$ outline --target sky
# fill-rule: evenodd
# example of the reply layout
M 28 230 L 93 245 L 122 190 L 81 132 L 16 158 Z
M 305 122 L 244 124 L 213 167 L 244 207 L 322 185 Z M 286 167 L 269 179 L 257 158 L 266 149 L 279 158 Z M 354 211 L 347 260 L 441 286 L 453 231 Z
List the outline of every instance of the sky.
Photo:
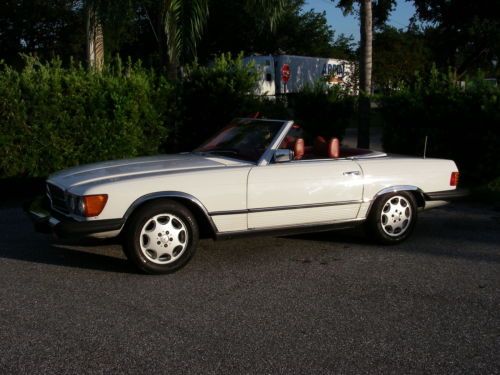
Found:
M 354 16 L 344 16 L 341 10 L 335 6 L 335 3 L 330 0 L 306 0 L 306 3 L 303 9 L 306 11 L 312 9 L 316 11 L 325 11 L 329 23 L 335 31 L 336 36 L 343 33 L 347 35 L 347 36 L 352 35 L 356 41 L 359 41 L 359 20 Z M 404 0 L 397 0 L 397 4 L 396 8 L 392 13 L 387 23 L 397 28 L 404 28 L 408 26 L 410 18 L 414 15 L 414 8 L 413 4 Z

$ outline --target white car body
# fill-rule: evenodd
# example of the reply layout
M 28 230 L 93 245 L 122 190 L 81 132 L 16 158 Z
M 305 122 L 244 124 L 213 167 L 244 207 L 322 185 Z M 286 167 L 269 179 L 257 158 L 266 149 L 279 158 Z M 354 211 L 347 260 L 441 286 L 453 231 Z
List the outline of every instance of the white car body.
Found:
M 52 189 L 58 189 L 59 194 L 81 196 L 107 193 L 108 199 L 103 211 L 96 217 L 82 217 L 62 211 L 52 201 L 52 209 L 59 214 L 50 219 L 51 226 L 56 226 L 65 218 L 77 223 L 114 223 L 110 226 L 95 227 L 94 231 L 86 231 L 86 235 L 97 237 L 113 237 L 119 234 L 131 212 L 145 202 L 160 198 L 169 198 L 184 202 L 190 209 L 195 210 L 206 219 L 213 237 L 229 237 L 239 234 L 308 227 L 320 227 L 338 224 L 354 224 L 364 221 L 374 200 L 382 194 L 394 191 L 410 191 L 414 193 L 420 208 L 429 208 L 443 203 L 452 196 L 456 186 L 450 186 L 450 174 L 459 170 L 452 160 L 395 156 L 374 152 L 364 156 L 333 159 L 296 160 L 280 163 L 273 162 L 273 155 L 293 123 L 283 121 L 283 127 L 257 163 L 247 162 L 223 156 L 189 153 L 111 161 L 75 167 L 57 173 L 49 177 L 48 184 Z

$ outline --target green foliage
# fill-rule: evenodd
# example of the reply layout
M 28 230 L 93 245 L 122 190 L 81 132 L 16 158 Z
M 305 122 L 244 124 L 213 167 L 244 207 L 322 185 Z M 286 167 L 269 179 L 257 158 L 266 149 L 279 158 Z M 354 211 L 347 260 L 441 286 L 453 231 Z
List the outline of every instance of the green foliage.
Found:
M 345 133 L 345 130 L 355 116 L 356 110 L 356 98 L 346 90 L 338 86 L 328 88 L 323 84 L 317 84 L 317 85 L 304 88 L 301 92 L 289 95 L 289 106 L 293 109 L 294 115 L 294 120 L 308 130 L 309 134 L 315 134 L 322 135 L 326 137 L 337 137 L 342 139 Z
M 174 83 L 143 68 L 138 64 L 123 64 L 119 58 L 99 74 L 74 64 L 65 69 L 58 59 L 46 64 L 32 58 L 26 58 L 24 68 L 18 71 L 4 64 L 0 65 L 0 177 L 39 177 L 64 168 L 91 162 L 164 152 L 169 153 L 192 150 L 234 118 L 252 116 L 259 112 L 262 118 L 295 119 L 312 133 L 341 137 L 355 110 L 355 98 L 339 88 L 327 89 L 324 84 L 309 88 L 292 96 L 269 99 L 254 95 L 259 75 L 252 65 L 244 65 L 241 56 L 233 59 L 228 53 L 216 58 L 211 66 L 188 65 L 183 79 Z
M 412 80 L 416 72 L 427 72 L 432 64 L 431 59 L 431 53 L 425 41 L 423 33 L 415 29 L 411 29 L 404 31 L 386 25 L 374 34 L 373 47 L 376 52 L 373 57 L 373 79 L 378 89 L 389 89 L 398 85 L 402 82 L 408 82 Z
M 233 59 L 230 54 L 223 54 L 215 59 L 212 65 L 204 66 L 194 63 L 186 68 L 185 77 L 176 84 L 176 97 L 175 108 L 171 113 L 173 128 L 173 135 L 165 146 L 167 152 L 190 150 L 198 146 L 212 134 L 227 124 L 232 118 L 249 115 L 248 109 L 255 108 L 256 99 L 252 94 L 256 88 L 257 80 L 257 71 L 250 66 L 244 66 L 241 56 Z
M 309 56 L 330 57 L 354 59 L 354 44 L 352 39 L 341 35 L 337 36 L 329 25 L 325 13 L 314 11 L 303 11 L 305 0 L 283 0 L 284 8 L 275 26 L 274 33 L 262 24 L 265 20 L 262 16 L 262 12 L 252 6 L 247 5 L 253 1 L 247 0 L 210 0 L 210 17 L 208 21 L 207 30 L 200 44 L 199 55 L 201 60 L 210 60 L 214 53 L 229 52 L 236 54 L 242 51 L 247 55 L 252 54 L 274 54 L 283 53 Z
M 301 10 L 304 5 L 304 1 L 288 1 L 288 5 L 277 28 L 277 32 L 272 34 L 256 35 L 256 50 L 251 52 L 266 53 L 275 53 L 282 51 L 288 54 L 312 56 L 342 58 L 355 60 L 355 44 L 352 37 L 347 37 L 342 34 L 337 37 L 334 31 L 328 23 L 325 13 L 312 10 L 305 12 Z
M 396 0 L 378 0 L 376 1 L 372 1 L 372 8 L 373 22 L 376 27 L 380 27 L 384 25 L 388 19 L 391 13 L 396 6 Z M 344 14 L 355 14 L 360 13 L 357 6 L 360 0 L 330 0 L 338 5 L 336 6 L 342 10 Z
M 441 74 L 434 69 L 428 77 L 418 77 L 413 84 L 403 86 L 381 99 L 381 112 L 385 124 L 383 140 L 385 151 L 407 154 L 422 155 L 425 136 L 428 136 L 427 156 L 454 159 L 462 173 L 463 182 L 467 184 L 485 183 L 500 176 L 500 160 L 497 155 L 500 145 L 500 89 L 486 83 L 481 79 L 467 83 L 462 89 L 452 74 Z
M 486 202 L 494 204 L 495 208 L 500 209 L 500 176 L 487 183 L 472 189 L 472 194 L 474 199 L 480 201 Z
M 43 176 L 56 170 L 70 166 L 102 160 L 154 153 L 166 135 L 162 108 L 166 107 L 165 98 L 170 95 L 171 87 L 161 79 L 156 83 L 153 74 L 136 65 L 123 67 L 118 61 L 112 69 L 102 74 L 95 74 L 75 65 L 67 69 L 62 68 L 59 59 L 43 64 L 29 57 L 20 73 L 2 64 L 0 71 L 0 173 L 3 177 L 18 176 Z
M 473 74 L 479 69 L 487 73 L 488 77 L 498 77 L 500 73 L 500 66 L 498 62 L 500 55 L 500 2 L 487 0 L 455 0 L 451 1 L 445 0 L 412 0 L 416 9 L 416 17 L 423 25 L 428 43 L 433 52 L 433 59 L 440 68 L 451 66 L 462 76 Z
M 165 33 L 165 39 L 169 61 L 175 68 L 184 56 L 196 56 L 197 46 L 205 27 L 209 13 L 208 0 L 163 0 L 163 6 L 164 20 L 161 21 L 164 29 L 159 31 Z
M 242 57 L 233 58 L 227 53 L 215 59 L 212 65 L 207 67 L 194 64 L 189 67 L 183 80 L 177 84 L 175 110 L 169 123 L 173 124 L 172 134 L 164 148 L 166 152 L 187 151 L 195 148 L 234 118 L 252 116 L 258 113 L 265 118 L 294 119 L 312 132 L 325 135 L 342 137 L 349 122 L 355 111 L 355 98 L 338 87 L 328 89 L 322 84 L 310 88 L 306 87 L 303 91 L 294 95 L 272 99 L 253 95 L 256 88 L 258 76 L 254 68 L 243 64 Z
M 0 58 L 12 65 L 19 66 L 23 64 L 20 53 L 35 54 L 43 59 L 50 59 L 55 55 L 64 56 L 64 60 L 69 59 L 69 55 L 83 59 L 85 54 L 84 44 L 85 36 L 85 27 L 83 18 L 78 9 L 78 0 L 53 0 L 49 1 L 35 0 L 7 0 L 0 2 Z
M 325 13 L 301 10 L 306 0 L 191 0 L 187 1 L 127 0 L 120 1 L 98 0 L 56 0 L 52 1 L 32 0 L 0 1 L 0 59 L 4 59 L 10 65 L 22 66 L 23 62 L 18 53 L 33 54 L 46 62 L 59 55 L 66 65 L 72 55 L 78 61 L 85 61 L 86 19 L 85 5 L 91 2 L 96 6 L 104 33 L 106 61 L 111 61 L 113 56 L 131 57 L 136 61 L 141 60 L 146 65 L 164 71 L 169 52 L 174 65 L 191 63 L 195 55 L 204 63 L 212 60 L 214 56 L 224 52 L 238 53 L 242 51 L 247 55 L 254 53 L 281 53 L 354 59 L 354 44 L 352 39 L 342 35 L 337 36 L 328 24 Z M 176 71 L 175 66 L 171 68 L 172 75 Z

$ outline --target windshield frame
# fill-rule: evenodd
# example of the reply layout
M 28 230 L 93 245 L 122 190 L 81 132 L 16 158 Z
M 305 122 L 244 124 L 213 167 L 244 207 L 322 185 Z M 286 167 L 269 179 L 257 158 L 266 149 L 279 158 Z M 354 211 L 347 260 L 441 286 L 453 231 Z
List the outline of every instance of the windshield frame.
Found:
M 273 122 L 282 123 L 282 125 L 276 133 L 272 140 L 270 141 L 269 145 L 265 150 L 257 161 L 252 161 L 239 158 L 236 156 L 217 154 L 212 154 L 211 157 L 226 158 L 242 162 L 254 164 L 258 166 L 262 165 L 266 165 L 270 163 L 274 154 L 274 150 L 278 148 L 282 140 L 288 132 L 289 128 L 293 125 L 293 121 L 287 120 L 265 119 L 243 118 L 234 118 L 229 124 L 236 122 L 246 121 L 259 122 L 259 121 L 266 122 Z M 204 154 L 204 151 L 198 151 L 201 147 L 219 134 L 222 130 L 216 133 L 210 138 L 201 145 L 192 151 L 194 153 L 199 153 Z M 244 124 L 240 126 L 246 126 Z

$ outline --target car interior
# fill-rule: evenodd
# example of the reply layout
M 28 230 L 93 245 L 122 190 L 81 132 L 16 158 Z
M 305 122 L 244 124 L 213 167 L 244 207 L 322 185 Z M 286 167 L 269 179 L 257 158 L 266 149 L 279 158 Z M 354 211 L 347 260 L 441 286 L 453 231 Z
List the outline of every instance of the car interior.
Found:
M 310 136 L 301 126 L 294 124 L 282 142 L 279 148 L 282 149 L 288 149 L 294 152 L 294 160 L 334 159 L 350 157 L 370 154 L 372 150 L 361 149 L 341 146 L 339 138 L 335 137 L 327 138 L 321 135 Z

